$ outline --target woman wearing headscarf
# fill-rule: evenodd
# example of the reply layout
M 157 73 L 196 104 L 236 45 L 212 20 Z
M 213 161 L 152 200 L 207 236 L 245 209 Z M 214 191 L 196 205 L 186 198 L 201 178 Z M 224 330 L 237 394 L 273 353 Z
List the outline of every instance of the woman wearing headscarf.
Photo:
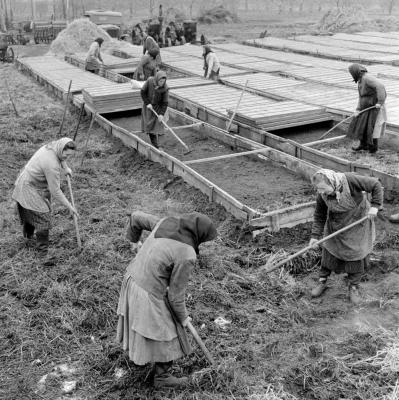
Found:
M 152 145 L 157 148 L 159 147 L 158 136 L 162 131 L 162 121 L 164 120 L 168 105 L 168 92 L 169 90 L 166 81 L 167 77 L 165 71 L 158 71 L 154 77 L 151 77 L 146 81 L 141 89 L 141 96 L 143 100 L 143 105 L 142 109 L 141 122 L 142 131 L 148 134 Z M 158 118 L 153 111 L 153 109 L 158 114 Z
M 104 39 L 100 38 L 96 38 L 92 44 L 91 44 L 88 52 L 86 58 L 85 69 L 90 72 L 96 73 L 98 74 L 101 64 L 103 61 L 100 51 L 101 46 L 104 41 Z
M 384 85 L 377 79 L 369 74 L 366 68 L 359 64 L 353 64 L 349 66 L 349 71 L 358 86 L 359 100 L 353 119 L 350 124 L 347 135 L 350 138 L 357 139 L 361 142 L 357 147 L 353 147 L 353 151 L 367 150 L 371 153 L 377 152 L 378 148 L 378 140 L 384 134 L 387 117 L 385 108 L 386 92 Z M 370 107 L 375 107 L 363 112 L 361 111 Z
M 154 387 L 176 387 L 187 384 L 187 378 L 177 378 L 170 374 L 173 361 L 192 352 L 183 327 L 190 321 L 185 302 L 185 291 L 195 264 L 200 244 L 214 239 L 217 235 L 216 228 L 208 217 L 199 213 L 186 214 L 179 217 L 171 217 L 161 218 L 141 212 L 133 212 L 129 217 L 127 237 L 139 249 L 135 258 L 129 265 L 125 274 L 121 288 L 117 312 L 119 317 L 117 331 L 117 341 L 123 344 L 123 349 L 129 353 L 129 358 L 137 365 L 144 365 L 148 363 L 155 363 Z M 140 249 L 138 245 L 143 230 L 152 231 Z
M 203 48 L 204 68 L 203 66 L 204 72 L 204 76 L 205 78 L 217 81 L 219 79 L 220 67 L 220 63 L 216 55 L 212 50 L 209 45 L 204 45 Z
M 151 49 L 147 54 L 143 55 L 134 73 L 134 80 L 142 80 L 146 81 L 150 76 L 155 76 L 158 69 L 156 58 L 160 51 L 156 49 Z
M 348 276 L 350 301 L 356 305 L 361 301 L 358 290 L 361 278 L 368 266 L 369 260 L 369 255 L 372 251 L 375 234 L 374 218 L 383 203 L 383 189 L 381 183 L 375 178 L 361 176 L 354 173 L 339 173 L 326 169 L 322 169 L 313 174 L 312 183 L 318 191 L 311 237 L 309 245 L 314 246 L 316 241 L 368 215 L 369 219 L 338 235 L 324 242 L 322 246 L 322 254 L 321 267 L 318 286 L 312 290 L 312 297 L 319 297 L 327 287 L 327 279 L 333 270 L 336 273 L 346 272 Z M 371 205 L 367 198 L 367 193 L 371 193 Z
M 21 223 L 23 227 L 23 234 L 25 238 L 32 239 L 36 229 L 36 237 L 37 249 L 41 255 L 45 256 L 48 252 L 49 236 L 49 232 L 51 228 L 51 200 L 54 199 L 69 209 L 70 212 L 77 215 L 77 211 L 67 199 L 62 191 L 60 187 L 60 180 L 61 170 L 70 175 L 72 174 L 71 169 L 67 166 L 66 161 L 75 151 L 75 144 L 70 138 L 64 137 L 41 147 L 31 158 L 20 173 L 15 183 L 15 187 L 11 198 L 17 203 L 17 208 Z

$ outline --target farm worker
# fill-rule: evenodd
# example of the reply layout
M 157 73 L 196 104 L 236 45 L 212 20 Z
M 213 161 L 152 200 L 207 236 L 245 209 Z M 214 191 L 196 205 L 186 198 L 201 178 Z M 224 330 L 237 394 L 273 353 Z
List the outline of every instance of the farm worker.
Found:
M 369 255 L 372 250 L 375 237 L 375 230 L 374 219 L 383 203 L 383 189 L 381 183 L 375 178 L 361 176 L 354 173 L 339 173 L 326 169 L 321 169 L 312 176 L 312 183 L 318 191 L 311 237 L 309 245 L 314 246 L 316 241 L 368 215 L 369 219 L 323 243 L 322 253 L 321 268 L 319 275 L 319 284 L 312 291 L 312 297 L 319 297 L 327 287 L 327 279 L 332 270 L 336 273 L 346 272 L 348 276 L 349 290 L 349 296 L 352 303 L 357 304 L 361 301 L 358 290 L 361 278 L 369 263 Z M 366 196 L 367 192 L 371 194 L 371 206 Z
M 158 50 L 158 54 L 156 59 L 158 64 L 159 64 L 163 61 L 161 61 L 160 48 L 154 38 L 146 33 L 143 33 L 143 40 L 144 38 L 143 47 L 143 55 L 144 55 L 150 52 L 150 50 Z
M 158 135 L 163 133 L 162 130 L 162 121 L 166 121 L 167 117 L 168 97 L 168 92 L 169 90 L 166 81 L 167 77 L 165 71 L 158 71 L 154 77 L 151 77 L 146 81 L 141 89 L 141 96 L 143 100 L 143 103 L 141 119 L 141 125 L 142 131 L 148 134 L 151 142 L 154 147 L 159 148 Z M 158 114 L 158 118 L 153 111 L 153 109 Z
M 143 55 L 134 73 L 134 80 L 146 80 L 150 77 L 155 75 L 158 69 L 157 66 L 156 58 L 159 54 L 159 50 L 155 49 L 151 49 L 147 54 Z
M 60 181 L 61 169 L 70 176 L 72 172 L 65 161 L 75 152 L 75 143 L 69 138 L 65 137 L 44 145 L 38 150 L 34 154 L 21 171 L 16 181 L 12 197 L 16 204 L 21 223 L 23 227 L 23 236 L 28 239 L 32 239 L 36 229 L 36 238 L 37 250 L 41 256 L 46 256 L 48 252 L 49 240 L 49 232 L 51 228 L 51 200 L 54 199 L 63 205 L 73 214 L 78 215 L 76 210 L 68 200 L 60 188 Z
M 85 68 L 86 70 L 94 73 L 98 73 L 100 68 L 101 63 L 103 63 L 103 60 L 101 56 L 100 49 L 102 44 L 104 40 L 102 38 L 98 38 L 94 40 L 94 41 L 90 46 L 89 50 L 86 57 L 86 61 Z
M 205 78 L 217 81 L 219 78 L 220 67 L 220 63 L 216 55 L 212 50 L 209 45 L 204 45 L 203 48 L 204 67 L 203 68 L 205 72 L 204 71 L 204 76 Z
M 387 117 L 385 105 L 386 95 L 386 91 L 384 85 L 376 78 L 368 74 L 367 69 L 363 66 L 359 64 L 353 64 L 349 66 L 349 71 L 358 86 L 359 100 L 353 119 L 349 126 L 347 136 L 350 138 L 360 140 L 360 144 L 356 147 L 351 148 L 355 151 L 367 150 L 371 153 L 377 152 L 379 138 L 384 134 Z M 361 111 L 374 106 L 375 107 L 363 112 Z
M 137 255 L 127 268 L 121 288 L 117 312 L 118 316 L 117 341 L 123 344 L 123 349 L 129 353 L 129 357 L 136 365 L 144 365 L 148 363 L 155 363 L 154 387 L 175 387 L 187 384 L 188 378 L 176 378 L 170 373 L 173 361 L 192 352 L 184 328 L 191 319 L 188 315 L 185 302 L 185 292 L 191 274 L 194 268 L 200 244 L 214 239 L 217 235 L 216 228 L 208 217 L 199 213 L 184 214 L 179 217 L 160 218 L 146 213 L 136 211 L 130 215 L 127 236 L 137 250 Z M 143 230 L 152 231 L 141 247 L 140 238 Z

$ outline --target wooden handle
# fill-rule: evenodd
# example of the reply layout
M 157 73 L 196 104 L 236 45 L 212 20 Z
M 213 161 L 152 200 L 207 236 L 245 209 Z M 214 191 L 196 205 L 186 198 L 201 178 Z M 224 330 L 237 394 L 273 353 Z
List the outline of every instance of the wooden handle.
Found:
M 365 216 L 360 219 L 341 229 L 323 238 L 316 242 L 312 246 L 308 246 L 297 252 L 293 254 L 285 259 L 270 267 L 267 267 L 267 264 L 262 267 L 266 273 L 268 273 L 280 267 L 285 264 L 289 261 L 310 250 L 328 240 L 342 233 L 363 222 L 368 219 L 368 216 Z
M 214 366 L 215 362 L 212 356 L 206 347 L 202 340 L 199 336 L 196 330 L 193 326 L 189 320 L 186 326 L 189 329 L 195 340 L 197 342 L 204 354 L 210 364 Z
M 234 111 L 230 119 L 226 128 L 226 131 L 229 131 L 230 127 L 235 116 L 237 112 L 242 99 L 244 93 L 246 89 L 248 83 L 248 79 L 247 79 L 236 106 Z
M 84 148 L 82 155 L 80 167 L 84 166 L 83 165 L 85 155 L 86 149 L 87 151 L 88 142 L 90 137 L 94 122 L 96 118 L 97 114 L 97 112 L 96 111 L 93 115 L 92 113 L 92 118 L 90 124 L 87 134 L 86 140 Z
M 68 105 L 69 101 L 70 94 L 72 82 L 72 80 L 70 80 L 67 94 L 64 111 L 62 119 L 59 130 L 59 136 L 61 135 L 64 123 L 65 118 Z
M 332 131 L 337 127 L 343 123 L 344 122 L 353 117 L 355 115 L 352 115 L 344 119 L 334 126 L 329 130 L 321 136 L 320 136 L 319 140 L 321 140 L 325 137 Z M 364 112 L 369 110 L 375 108 L 375 106 L 372 106 L 360 111 L 358 115 L 359 115 Z
M 78 217 L 74 214 L 73 213 L 73 218 L 75 227 L 77 240 L 78 248 L 81 249 L 82 247 L 82 246 L 79 229 L 77 218 Z M 75 209 L 75 204 L 73 194 L 70 176 L 68 175 L 67 174 L 67 179 L 69 191 L 70 192 L 71 202 L 72 205 Z
M 173 130 L 167 125 L 165 121 L 162 120 L 162 124 L 163 124 L 165 128 L 167 128 L 178 141 L 184 146 L 187 151 L 190 151 L 189 147 L 185 144 Z M 153 113 L 157 116 L 155 117 L 159 117 L 159 114 L 152 108 Z

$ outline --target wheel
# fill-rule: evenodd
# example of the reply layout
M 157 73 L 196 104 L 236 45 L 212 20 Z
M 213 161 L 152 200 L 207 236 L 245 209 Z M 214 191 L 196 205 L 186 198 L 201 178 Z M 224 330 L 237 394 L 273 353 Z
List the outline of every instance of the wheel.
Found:
M 13 63 L 14 59 L 14 49 L 13 51 L 12 47 L 8 47 L 5 54 L 4 60 L 9 63 Z

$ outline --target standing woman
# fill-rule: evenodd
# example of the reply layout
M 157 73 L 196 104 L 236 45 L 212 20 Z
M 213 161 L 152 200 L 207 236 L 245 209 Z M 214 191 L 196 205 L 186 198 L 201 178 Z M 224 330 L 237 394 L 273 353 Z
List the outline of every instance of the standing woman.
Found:
M 386 92 L 384 85 L 377 79 L 369 74 L 366 68 L 359 64 L 353 64 L 349 66 L 349 71 L 352 76 L 354 81 L 358 84 L 359 101 L 352 121 L 349 126 L 347 135 L 349 138 L 361 140 L 359 146 L 351 148 L 355 151 L 368 150 L 371 154 L 378 151 L 378 140 L 384 134 L 387 117 L 385 108 Z M 361 111 L 374 106 L 375 107 L 361 113 Z
M 140 212 L 134 212 L 130 215 L 127 237 L 137 248 L 143 230 L 152 231 L 127 268 L 121 288 L 117 313 L 119 317 L 117 332 L 117 339 L 129 354 L 129 358 L 137 365 L 144 365 L 148 363 L 155 363 L 154 387 L 177 387 L 187 384 L 187 378 L 177 378 L 170 374 L 173 361 L 192 352 L 183 328 L 190 321 L 185 302 L 185 292 L 199 252 L 199 244 L 212 240 L 217 236 L 216 228 L 208 217 L 197 212 L 176 217 L 161 218 Z
M 134 73 L 134 80 L 142 80 L 146 81 L 150 76 L 155 76 L 158 69 L 157 65 L 156 58 L 160 51 L 156 49 L 151 49 L 147 54 L 143 55 Z
M 383 189 L 381 183 L 375 178 L 361 176 L 354 173 L 339 173 L 326 169 L 321 169 L 314 174 L 312 181 L 318 192 L 311 237 L 309 245 L 314 245 L 316 241 L 368 215 L 368 219 L 348 230 L 330 239 L 323 243 L 322 253 L 321 270 L 319 274 L 319 285 L 312 290 L 312 297 L 319 297 L 327 287 L 327 279 L 333 270 L 336 273 L 346 272 L 348 276 L 350 301 L 357 305 L 361 300 L 358 291 L 360 280 L 369 263 L 369 255 L 372 251 L 375 235 L 374 218 L 383 203 Z M 367 198 L 366 193 L 371 193 L 371 207 Z
M 154 147 L 159 148 L 158 136 L 162 131 L 162 124 L 168 105 L 168 92 L 169 90 L 166 81 L 167 77 L 165 71 L 158 71 L 154 77 L 150 77 L 144 84 L 141 90 L 141 96 L 143 100 L 143 105 L 142 109 L 141 122 L 142 131 L 148 134 L 151 142 Z M 154 114 L 153 109 L 158 115 L 158 117 Z
M 15 183 L 15 187 L 11 198 L 16 201 L 18 212 L 23 229 L 23 236 L 28 239 L 32 239 L 36 229 L 36 237 L 37 249 L 42 256 L 47 255 L 49 242 L 49 232 L 51 228 L 51 198 L 56 200 L 67 208 L 72 213 L 77 215 L 77 211 L 66 198 L 60 188 L 60 180 L 61 168 L 67 174 L 71 175 L 73 173 L 66 163 L 67 158 L 74 154 L 75 148 L 75 143 L 69 138 L 64 137 L 41 147 L 31 158 L 20 173 Z
M 98 38 L 94 40 L 94 41 L 90 46 L 89 50 L 87 54 L 86 59 L 85 69 L 90 72 L 98 74 L 100 67 L 101 63 L 103 63 L 103 60 L 101 56 L 100 49 L 102 44 L 104 40 L 102 38 Z
M 205 72 L 204 73 L 204 77 L 218 82 L 220 70 L 220 63 L 216 55 L 212 50 L 209 45 L 204 45 L 203 48 L 204 67 L 203 68 Z

